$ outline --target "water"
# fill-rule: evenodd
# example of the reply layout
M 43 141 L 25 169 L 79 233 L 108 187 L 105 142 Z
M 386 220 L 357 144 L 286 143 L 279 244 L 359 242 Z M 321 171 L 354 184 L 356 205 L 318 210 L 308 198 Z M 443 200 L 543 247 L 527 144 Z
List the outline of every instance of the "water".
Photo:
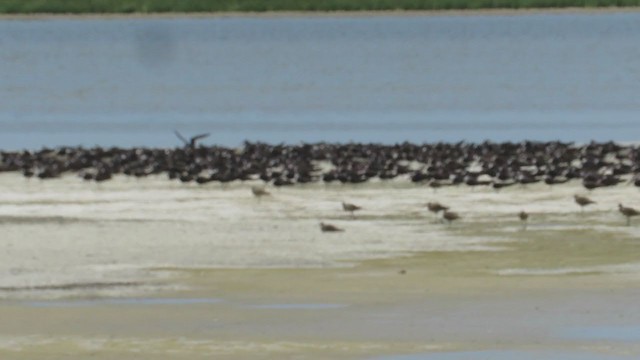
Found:
M 572 328 L 564 332 L 563 336 L 573 339 L 582 339 L 592 341 L 626 342 L 637 343 L 640 341 L 640 326 L 630 326 L 607 326 Z
M 549 359 L 564 360 L 618 360 L 631 359 L 631 356 L 619 356 L 599 354 L 559 351 L 513 351 L 500 350 L 496 351 L 455 352 L 443 353 L 425 353 L 421 354 L 392 356 L 375 358 L 377 360 L 471 360 L 501 360 L 520 359 L 524 360 L 545 358 Z
M 518 140 L 523 139 L 586 141 L 595 140 L 638 141 L 640 105 L 640 46 L 636 36 L 640 29 L 640 13 L 621 13 L 434 16 L 312 17 L 249 17 L 106 19 L 59 18 L 1 21 L 0 26 L 0 140 L 3 148 L 17 149 L 61 145 L 175 146 L 179 144 L 172 132 L 176 128 L 187 134 L 212 132 L 206 142 L 236 146 L 246 139 L 273 142 L 324 141 L 369 141 L 373 142 Z

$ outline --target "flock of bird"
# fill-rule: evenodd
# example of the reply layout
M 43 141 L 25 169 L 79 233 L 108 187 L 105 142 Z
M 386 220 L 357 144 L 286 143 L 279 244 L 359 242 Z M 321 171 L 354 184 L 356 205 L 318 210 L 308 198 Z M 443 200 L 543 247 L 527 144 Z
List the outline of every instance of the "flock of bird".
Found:
M 444 205 L 438 202 L 429 202 L 425 205 L 428 210 L 437 216 L 442 212 L 442 219 L 450 225 L 455 221 L 462 217 L 456 212 L 450 211 L 450 207 Z M 626 225 L 630 227 L 630 222 L 631 218 L 640 215 L 640 212 L 634 208 L 625 206 L 619 203 L 618 210 L 627 220 Z M 597 203 L 585 195 L 574 195 L 574 201 L 580 207 L 580 211 L 583 212 L 585 207 Z M 363 209 L 361 206 L 351 203 L 342 201 L 342 209 L 350 214 L 351 218 L 355 220 L 355 212 Z M 345 231 L 344 229 L 332 224 L 320 222 L 320 230 L 323 232 L 341 232 Z M 264 196 L 269 196 L 272 194 L 263 187 L 259 186 L 252 186 L 251 189 L 254 196 L 260 199 Z M 526 229 L 526 225 L 530 214 L 523 210 L 516 215 L 523 224 L 523 228 Z
M 551 185 L 559 184 L 578 179 L 587 190 L 616 185 L 624 181 L 622 176 L 631 175 L 633 184 L 640 187 L 640 147 L 618 144 L 611 142 L 580 145 L 560 142 L 507 142 L 410 144 L 406 143 L 389 145 L 349 143 L 345 144 L 311 143 L 293 145 L 244 142 L 242 147 L 203 146 L 199 142 L 209 134 L 197 135 L 188 139 L 175 132 L 184 146 L 164 149 L 143 148 L 61 147 L 53 149 L 45 148 L 38 151 L 0 151 L 0 172 L 21 172 L 24 176 L 45 179 L 57 178 L 66 174 L 75 174 L 86 181 L 103 182 L 111 179 L 116 175 L 139 177 L 164 174 L 171 180 L 202 185 L 213 182 L 224 183 L 233 181 L 258 180 L 277 187 L 314 182 L 356 184 L 375 179 L 386 180 L 400 178 L 435 189 L 462 184 L 470 186 L 490 186 L 497 190 L 514 185 L 541 182 Z
M 366 182 L 374 178 L 384 181 L 400 177 L 434 189 L 463 184 L 471 187 L 489 186 L 498 191 L 505 187 L 543 182 L 551 186 L 581 179 L 582 186 L 589 191 L 602 187 L 614 186 L 626 181 L 640 188 L 640 147 L 609 142 L 578 145 L 556 141 L 548 142 L 535 142 L 531 141 L 494 143 L 488 141 L 478 144 L 461 142 L 457 143 L 414 144 L 408 142 L 393 145 L 349 143 L 345 144 L 320 143 L 292 145 L 245 142 L 241 148 L 207 147 L 198 143 L 209 134 L 200 134 L 187 139 L 175 130 L 175 135 L 183 142 L 183 146 L 169 149 L 133 148 L 100 148 L 64 147 L 34 151 L 0 151 L 0 172 L 20 172 L 26 177 L 45 179 L 57 178 L 69 173 L 76 174 L 85 181 L 104 182 L 119 174 L 136 177 L 165 174 L 171 180 L 202 185 L 212 182 L 226 183 L 232 181 L 261 180 L 265 184 L 277 187 L 314 182 L 353 184 Z M 441 204 L 432 203 L 428 208 L 435 213 L 442 212 L 443 219 L 450 224 L 461 217 Z M 639 214 L 636 210 L 619 204 L 619 210 L 630 223 L 630 218 Z M 343 209 L 353 216 L 361 207 L 343 202 Z M 577 195 L 574 200 L 583 208 L 591 203 L 587 197 Z M 259 198 L 269 193 L 264 188 L 256 187 L 251 190 Z M 321 229 L 328 232 L 341 230 L 329 224 L 322 224 Z M 523 211 L 517 215 L 525 224 L 529 215 Z

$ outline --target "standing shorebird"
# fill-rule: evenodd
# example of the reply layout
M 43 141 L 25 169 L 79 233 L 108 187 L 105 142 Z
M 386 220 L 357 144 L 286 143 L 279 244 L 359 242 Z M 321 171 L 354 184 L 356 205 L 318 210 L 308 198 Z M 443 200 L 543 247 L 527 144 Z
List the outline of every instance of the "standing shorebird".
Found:
M 263 196 L 267 196 L 272 195 L 267 191 L 266 191 L 264 187 L 257 186 L 253 186 L 252 185 L 251 190 L 254 196 L 258 198 L 260 200 Z
M 443 214 L 443 218 L 447 221 L 451 227 L 452 222 L 461 218 L 460 217 L 456 212 L 451 212 L 447 210 L 445 210 Z
M 528 218 L 529 218 L 529 214 L 526 212 L 524 211 L 520 211 L 518 215 L 519 218 L 523 224 L 523 229 L 526 230 Z
M 345 203 L 343 200 L 342 204 L 343 210 L 351 213 L 352 218 L 355 218 L 355 216 L 354 212 L 362 209 L 361 207 L 354 204 L 349 203 Z
M 438 202 L 428 202 L 426 205 L 429 211 L 435 213 L 436 215 L 441 211 L 445 211 L 449 209 L 449 207 L 443 205 Z
M 581 207 L 581 212 L 583 211 L 584 207 L 589 205 L 591 204 L 595 204 L 595 201 L 592 200 L 585 196 L 575 195 L 574 194 L 574 199 L 577 204 Z
M 343 229 L 331 224 L 327 224 L 322 222 L 320 224 L 320 228 L 322 232 L 342 232 L 345 230 Z
M 630 224 L 630 219 L 631 217 L 640 215 L 639 211 L 635 209 L 630 207 L 626 207 L 621 204 L 619 204 L 619 210 L 627 219 L 627 224 L 625 225 L 629 226 Z

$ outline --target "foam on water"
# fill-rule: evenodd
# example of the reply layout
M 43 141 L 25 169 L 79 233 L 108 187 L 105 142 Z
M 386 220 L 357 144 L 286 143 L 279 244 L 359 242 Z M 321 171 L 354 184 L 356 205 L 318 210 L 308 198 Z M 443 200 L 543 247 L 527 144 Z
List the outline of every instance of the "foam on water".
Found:
M 346 266 L 362 260 L 403 256 L 416 252 L 463 251 L 502 251 L 507 249 L 503 244 L 515 241 L 521 228 L 514 214 L 524 209 L 531 214 L 529 231 L 552 232 L 591 230 L 604 233 L 614 232 L 631 237 L 640 236 L 640 228 L 620 226 L 625 222 L 616 209 L 618 203 L 634 206 L 639 191 L 631 185 L 598 190 L 595 204 L 581 214 L 573 200 L 573 194 L 586 192 L 576 183 L 550 187 L 543 184 L 510 188 L 497 192 L 489 188 L 449 187 L 433 191 L 406 181 L 373 181 L 359 186 L 315 184 L 270 190 L 273 195 L 259 201 L 251 195 L 250 186 L 259 182 L 234 183 L 223 186 L 215 183 L 202 186 L 169 181 L 163 177 L 152 177 L 139 180 L 121 177 L 99 185 L 84 182 L 72 176 L 47 181 L 27 180 L 15 174 L 1 174 L 0 179 L 0 223 L 3 229 L 0 256 L 0 297 L 55 297 L 61 294 L 87 291 L 95 293 L 127 293 L 161 287 L 173 273 L 153 270 L 160 268 L 303 268 Z M 440 201 L 459 213 L 463 219 L 451 226 L 446 226 L 425 208 L 426 201 Z M 603 269 L 514 269 L 500 269 L 499 275 L 539 274 L 548 275 L 611 270 Z M 355 202 L 364 208 L 352 220 L 341 208 L 341 201 Z M 345 233 L 325 234 L 319 231 L 319 221 L 333 223 L 345 229 Z M 487 228 L 497 235 L 486 236 Z

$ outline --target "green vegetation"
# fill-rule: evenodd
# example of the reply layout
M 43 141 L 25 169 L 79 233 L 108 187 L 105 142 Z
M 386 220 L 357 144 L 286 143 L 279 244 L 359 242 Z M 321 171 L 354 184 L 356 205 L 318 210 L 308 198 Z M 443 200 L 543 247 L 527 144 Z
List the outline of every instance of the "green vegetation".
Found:
M 460 9 L 525 8 L 598 7 L 605 7 L 616 6 L 621 7 L 640 6 L 640 0 L 0 0 L 0 13 L 139 13 L 184 12 L 255 12 L 278 11 L 333 11 L 420 10 Z

